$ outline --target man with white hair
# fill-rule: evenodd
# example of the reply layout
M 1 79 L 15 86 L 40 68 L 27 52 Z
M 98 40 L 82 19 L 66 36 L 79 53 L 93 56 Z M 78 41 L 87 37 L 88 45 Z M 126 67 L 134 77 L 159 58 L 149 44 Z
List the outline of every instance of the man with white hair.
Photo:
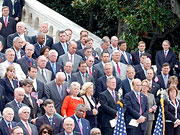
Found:
M 14 127 L 11 131 L 11 135 L 24 135 L 23 130 L 21 127 L 18 126 Z
M 20 120 L 19 116 L 18 115 L 18 111 L 22 106 L 26 106 L 26 105 L 22 103 L 23 99 L 24 99 L 25 91 L 23 88 L 19 87 L 20 88 L 16 88 L 14 91 L 14 100 L 8 103 L 7 103 L 5 107 L 9 107 L 13 109 L 14 111 L 14 119 L 13 119 L 15 122 L 19 122 Z
M 58 52 L 56 50 L 52 49 L 49 51 L 47 66 L 46 64 L 46 68 L 52 72 L 52 81 L 55 77 L 56 73 L 62 71 L 63 69 L 62 65 L 58 62 L 56 62 L 58 57 Z
M 81 133 L 74 131 L 75 126 L 74 119 L 70 118 L 72 117 L 68 117 L 64 119 L 63 125 L 64 131 L 60 133 L 56 134 L 59 135 L 72 135 L 70 134 L 75 135 L 81 135 Z
M 9 107 L 8 107 L 4 109 L 3 112 L 3 118 L 0 122 L 0 134 L 3 135 L 9 135 L 11 133 L 11 129 L 16 126 L 16 123 L 13 121 L 14 113 L 13 109 Z
M 118 37 L 116 36 L 112 36 L 111 39 L 111 46 L 110 47 L 113 51 L 118 50 L 119 50 L 118 45 Z
M 90 135 L 101 135 L 101 130 L 98 128 L 92 128 L 90 132 Z
M 25 47 L 25 53 L 24 57 L 21 58 L 16 61 L 21 67 L 25 75 L 29 74 L 28 73 L 28 68 L 32 66 L 32 65 L 36 65 L 37 67 L 37 63 L 36 60 L 32 58 L 32 56 L 34 52 L 34 45 L 30 44 L 27 44 Z
M 24 106 L 20 108 L 18 112 L 19 118 L 20 116 L 21 121 L 16 124 L 21 127 L 23 129 L 24 135 L 38 135 L 38 132 L 36 126 L 35 126 L 32 124 L 28 123 L 28 122 L 30 115 L 30 108 L 28 106 Z
M 39 56 L 38 58 L 38 62 L 37 65 L 38 63 L 38 68 L 37 79 L 43 82 L 44 83 L 50 82 L 52 77 L 52 72 L 49 70 L 45 68 L 47 63 L 47 61 L 46 57 L 42 55 L 43 56 Z
M 1 70 L 0 75 L 0 76 L 2 79 L 5 75 L 6 69 L 7 67 L 12 65 L 13 67 L 14 65 L 15 70 L 15 74 L 18 80 L 24 80 L 26 77 L 19 64 L 13 62 L 15 57 L 15 53 L 13 49 L 12 48 L 8 48 L 10 49 L 7 49 L 5 53 L 6 59 L 6 61 L 2 63 L 0 63 L 0 72 Z
M 50 47 L 50 49 L 53 43 L 53 38 L 52 37 L 48 35 L 48 23 L 46 22 L 44 22 L 40 24 L 39 28 L 39 32 L 41 32 L 45 34 L 45 40 L 44 45 L 46 45 Z M 33 43 L 34 45 L 37 41 L 36 35 L 34 36 L 32 36 Z
M 24 35 L 25 27 L 25 23 L 23 22 L 18 22 L 16 25 L 16 33 L 10 34 L 7 38 L 7 48 L 9 48 L 13 46 L 13 39 L 18 36 L 19 37 L 21 37 L 23 41 L 23 46 L 25 46 L 27 44 L 32 43 L 32 41 L 30 37 L 26 35 Z
M 54 102 L 55 107 L 57 111 L 57 113 L 59 113 L 60 115 L 61 111 L 60 112 L 62 104 L 62 103 L 64 99 L 67 94 L 67 90 L 69 85 L 65 80 L 66 77 L 64 73 L 63 72 L 59 72 L 56 74 L 56 78 L 52 81 L 46 84 L 45 87 L 46 96 L 48 99 L 52 99 Z

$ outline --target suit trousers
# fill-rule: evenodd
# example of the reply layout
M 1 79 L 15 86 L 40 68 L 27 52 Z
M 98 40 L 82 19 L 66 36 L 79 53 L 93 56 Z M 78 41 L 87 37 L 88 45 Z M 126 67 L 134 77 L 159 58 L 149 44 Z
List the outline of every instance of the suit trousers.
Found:
M 129 129 L 128 127 L 127 131 L 127 135 L 144 135 L 145 131 L 141 129 L 140 124 L 139 125 L 139 126 L 135 128 Z
M 153 120 L 148 120 L 147 123 L 146 132 L 145 130 L 145 135 L 152 135 L 152 132 L 155 130 L 152 130 Z

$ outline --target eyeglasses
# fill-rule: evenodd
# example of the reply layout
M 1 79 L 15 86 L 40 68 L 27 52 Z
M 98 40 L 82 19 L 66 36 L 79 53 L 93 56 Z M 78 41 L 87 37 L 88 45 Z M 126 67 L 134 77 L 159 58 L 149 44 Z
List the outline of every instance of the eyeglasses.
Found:
M 46 134 L 50 134 L 50 132 L 48 131 L 44 131 L 41 133 Z
M 96 132 L 92 133 L 92 135 L 101 135 L 101 133 L 99 132 Z

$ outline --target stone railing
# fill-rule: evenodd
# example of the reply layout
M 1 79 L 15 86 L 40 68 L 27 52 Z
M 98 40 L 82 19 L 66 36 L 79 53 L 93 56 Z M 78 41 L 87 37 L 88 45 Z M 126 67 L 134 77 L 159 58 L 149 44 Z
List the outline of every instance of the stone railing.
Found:
M 78 39 L 80 39 L 79 34 L 80 36 L 80 32 L 83 28 L 56 12 L 44 5 L 36 0 L 26 0 L 25 6 L 24 6 L 23 10 L 22 21 L 24 21 L 28 27 L 29 27 L 35 31 L 37 31 L 39 26 L 42 22 L 47 22 L 49 25 L 49 32 L 48 34 L 53 37 L 55 42 L 58 42 L 58 32 L 65 29 L 70 28 L 73 32 L 72 39 L 80 40 Z M 101 39 L 95 35 L 89 32 L 89 37 L 93 38 L 95 47 L 99 46 L 100 44 Z

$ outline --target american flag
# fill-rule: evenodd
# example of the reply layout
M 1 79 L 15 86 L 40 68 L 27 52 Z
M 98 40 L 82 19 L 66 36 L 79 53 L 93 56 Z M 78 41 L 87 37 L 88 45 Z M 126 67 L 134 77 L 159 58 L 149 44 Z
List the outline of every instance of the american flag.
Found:
M 165 124 L 164 109 L 164 102 L 162 97 L 160 101 L 161 104 L 159 108 L 159 112 L 155 127 L 153 135 L 165 135 Z
M 123 104 L 122 103 L 118 101 L 118 116 L 117 123 L 115 127 L 113 135 L 127 135 L 126 130 L 125 122 L 124 117 L 123 108 Z

